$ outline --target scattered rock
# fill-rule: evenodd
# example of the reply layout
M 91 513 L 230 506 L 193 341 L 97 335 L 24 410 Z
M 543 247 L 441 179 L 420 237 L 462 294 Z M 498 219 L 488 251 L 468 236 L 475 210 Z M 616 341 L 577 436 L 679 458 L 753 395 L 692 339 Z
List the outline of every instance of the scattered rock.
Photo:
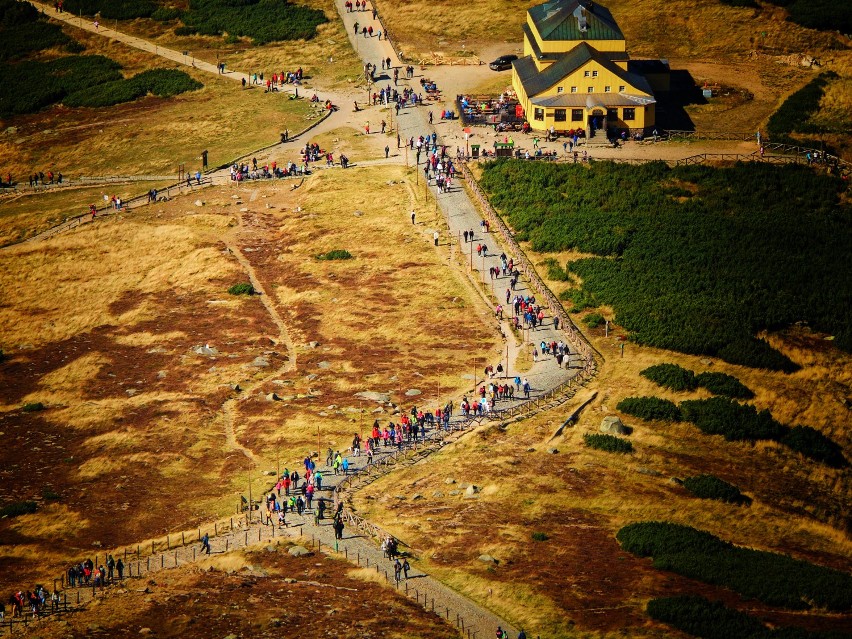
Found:
M 277 475 L 276 471 L 270 470 L 269 470 L 262 473 L 266 476 L 275 476 Z
M 265 358 L 261 357 L 257 357 L 252 361 L 251 365 L 255 367 L 270 367 L 269 361 Z
M 289 577 L 284 579 L 284 582 L 292 584 L 293 583 L 297 583 L 297 581 L 295 578 L 291 578 Z
M 266 395 L 266 400 L 269 401 L 279 401 L 282 399 L 274 392 L 273 392 Z
M 417 396 L 421 394 L 421 391 L 418 389 L 410 389 L 405 392 L 405 395 L 410 397 L 413 396 Z
M 240 212 L 247 212 L 250 210 L 246 207 L 242 207 L 241 209 L 240 207 Z
M 127 395 L 131 397 L 139 393 L 138 389 L 134 388 L 130 388 L 125 391 Z
M 469 485 L 465 491 L 464 496 L 467 499 L 476 498 L 480 490 L 477 486 L 473 485 Z
M 390 401 L 390 395 L 387 393 L 378 392 L 374 391 L 363 391 L 355 393 L 355 397 L 357 397 L 370 401 L 374 401 L 382 403 L 386 403 Z
M 152 633 L 153 632 L 151 628 L 144 627 L 139 630 L 139 634 L 142 635 L 148 635 Z
M 495 565 L 499 563 L 497 559 L 487 554 L 483 554 L 478 557 L 479 561 L 490 564 Z
M 418 493 L 412 496 L 412 500 L 420 500 L 424 498 L 422 494 Z
M 313 554 L 311 551 L 301 546 L 296 545 L 289 548 L 288 553 L 292 556 L 296 557 L 309 556 Z
M 200 355 L 207 356 L 214 356 L 219 354 L 219 351 L 214 347 L 210 347 L 208 343 L 203 346 L 198 346 L 193 349 L 195 353 Z
M 444 497 L 444 494 L 440 491 L 434 491 L 432 495 L 432 496 L 436 498 L 440 498 Z
M 547 452 L 550 454 L 558 454 L 559 452 L 559 451 L 557 448 L 553 447 L 550 448 L 549 448 Z
M 194 202 L 195 206 L 200 207 L 204 206 L 204 202 L 201 200 L 199 199 Z
M 359 210 L 355 210 L 357 211 L 354 211 L 353 215 L 357 217 L 362 217 L 364 214 L 364 212 Z
M 322 361 L 317 364 L 318 368 L 325 369 L 329 369 L 331 365 L 330 362 L 326 361 Z
M 531 447 L 527 449 L 526 452 L 531 453 L 536 451 L 537 450 L 533 447 Z
M 713 365 L 713 361 L 709 359 L 702 359 L 701 358 L 700 363 L 706 366 L 711 366 Z
M 310 343 L 309 341 L 309 346 L 312 348 L 316 348 L 321 344 L 317 341 L 311 341 Z
M 669 482 L 675 485 L 683 485 L 683 480 L 680 479 L 676 477 L 671 477 Z
M 308 381 L 314 381 L 318 377 L 317 375 L 312 373 L 305 376 L 305 379 Z
M 240 385 L 238 384 L 233 384 L 229 387 L 231 387 L 231 389 L 238 393 L 242 391 L 242 389 Z
M 629 435 L 633 430 L 625 426 L 621 421 L 619 417 L 612 415 L 603 418 L 600 428 L 600 431 L 606 433 L 614 435 Z
M 449 477 L 445 479 L 444 483 L 448 485 L 457 483 L 456 482 L 456 480 L 450 477 Z
M 457 490 L 453 490 L 449 492 L 449 495 L 454 496 L 461 494 L 461 491 Z
M 168 373 L 164 370 L 160 370 L 159 372 L 158 370 L 157 377 L 158 379 L 162 379 L 166 378 L 167 374 Z
M 338 406 L 334 404 L 331 404 L 326 407 L 326 410 L 333 411 L 337 409 L 338 407 Z
M 269 553 L 275 553 L 278 551 L 278 547 L 274 545 L 267 545 L 264 550 Z
M 381 407 L 377 407 L 371 411 L 371 413 L 376 414 L 383 413 L 385 412 L 383 408 Z

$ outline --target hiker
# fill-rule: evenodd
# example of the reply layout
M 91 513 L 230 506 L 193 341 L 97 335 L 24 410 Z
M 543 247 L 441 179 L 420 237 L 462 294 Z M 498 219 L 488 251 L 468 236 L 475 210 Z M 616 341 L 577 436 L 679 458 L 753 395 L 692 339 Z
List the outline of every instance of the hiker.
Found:
M 119 581 L 122 581 L 124 577 L 124 571 L 125 565 L 122 559 L 120 557 L 116 562 L 115 566 L 117 573 Z
M 404 561 L 402 565 L 402 569 L 406 580 L 407 581 L 409 575 L 410 565 L 407 559 L 404 559 Z
M 209 534 L 205 533 L 201 540 L 202 544 L 202 549 L 201 547 L 202 552 L 207 552 L 205 553 L 209 555 L 211 553 L 211 549 L 209 541 Z
M 402 566 L 398 557 L 394 563 L 394 570 L 395 580 L 398 585 L 401 578 L 402 570 Z

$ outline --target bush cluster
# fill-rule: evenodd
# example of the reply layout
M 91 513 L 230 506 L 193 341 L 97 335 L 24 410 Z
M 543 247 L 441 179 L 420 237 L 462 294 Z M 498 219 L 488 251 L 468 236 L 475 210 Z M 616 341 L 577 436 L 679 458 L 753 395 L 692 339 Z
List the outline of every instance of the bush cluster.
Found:
M 22 410 L 25 412 L 38 412 L 43 410 L 46 408 L 42 402 L 30 402 L 22 406 Z
M 568 312 L 574 313 L 578 313 L 588 308 L 594 308 L 600 305 L 599 303 L 590 292 L 584 289 L 566 289 L 559 294 L 559 299 L 563 301 L 570 301 L 572 305 Z
M 852 306 L 852 264 L 836 260 L 852 243 L 851 207 L 839 197 L 846 185 L 838 177 L 816 173 L 805 166 L 750 163 L 721 168 L 702 165 L 671 168 L 662 163 L 635 165 L 599 161 L 590 166 L 505 160 L 485 164 L 481 184 L 515 230 L 518 241 L 529 241 L 535 251 L 548 253 L 575 249 L 598 256 L 568 263 L 566 269 L 583 280 L 584 302 L 605 304 L 615 308 L 615 320 L 639 343 L 690 353 L 717 357 L 732 363 L 787 372 L 798 366 L 755 335 L 762 330 L 778 330 L 800 320 L 835 336 L 834 345 L 852 351 L 852 315 L 845 311 Z M 671 198 L 666 190 L 672 183 L 687 184 L 696 195 L 680 200 Z M 578 307 L 576 293 L 564 293 Z
M 586 447 L 616 453 L 632 453 L 634 449 L 632 443 L 628 440 L 607 434 L 595 433 L 587 433 L 583 436 Z
M 166 22 L 178 19 L 182 17 L 184 12 L 180 9 L 175 7 L 163 7 L 159 7 L 152 13 L 151 18 L 158 21 Z
M 694 372 L 675 364 L 664 363 L 649 367 L 641 371 L 640 374 L 659 385 L 675 391 L 691 391 L 697 389 L 697 384 Z
M 627 414 L 647 420 L 657 420 L 675 422 L 679 422 L 682 418 L 680 409 L 676 404 L 668 400 L 660 398 L 647 396 L 645 397 L 636 397 L 626 398 L 620 401 L 616 406 L 617 410 Z
M 128 20 L 143 17 L 150 17 L 158 7 L 152 0 L 64 0 L 64 9 L 70 13 L 77 15 L 81 14 L 92 17 L 99 15 L 102 19 L 119 20 Z
M 836 468 L 841 468 L 849 465 L 840 446 L 820 432 L 809 426 L 797 425 L 789 430 L 781 439 L 780 443 L 810 458 Z
M 745 399 L 750 399 L 754 397 L 754 393 L 735 377 L 721 372 L 704 372 L 695 377 L 697 385 L 706 389 L 710 392 L 716 395 L 720 395 L 732 398 Z
M 0 62 L 18 58 L 32 52 L 47 49 L 58 46 L 69 46 L 74 41 L 65 34 L 59 25 L 48 22 L 32 4 L 15 0 L 0 0 Z
M 592 313 L 584 317 L 582 321 L 587 324 L 591 328 L 596 328 L 604 324 L 606 320 L 601 314 L 596 313 Z
M 222 35 L 226 33 L 230 36 L 250 37 L 256 45 L 279 41 L 309 39 L 315 36 L 317 27 L 328 21 L 323 11 L 300 5 L 292 4 L 286 0 L 190 0 L 189 8 L 181 17 L 183 25 L 175 31 L 180 34 Z
M 673 626 L 686 633 L 706 639 L 840 639 L 846 635 L 841 632 L 814 632 L 795 627 L 779 627 L 772 629 L 768 628 L 758 619 L 746 613 L 730 608 L 719 602 L 712 602 L 702 597 L 685 595 L 667 598 L 653 599 L 647 604 L 647 613 L 654 619 Z
M 28 61 L 0 67 L 0 85 L 16 86 L 16 91 L 0 92 L 0 115 L 32 113 L 57 102 L 73 107 L 103 107 L 134 100 L 150 93 L 165 97 L 201 88 L 201 84 L 180 70 L 158 69 L 146 71 L 128 79 L 123 78 L 118 63 L 103 56 L 93 55 L 89 56 L 69 56 L 46 62 L 38 61 Z
M 822 73 L 800 89 L 789 96 L 770 118 L 767 124 L 767 131 L 772 141 L 784 141 L 796 143 L 789 135 L 795 132 L 802 133 L 821 133 L 826 132 L 824 128 L 809 121 L 810 117 L 819 111 L 820 102 L 824 94 L 825 87 L 830 81 L 838 78 L 836 73 L 830 71 Z
M 251 283 L 240 283 L 231 286 L 228 290 L 228 293 L 232 295 L 255 295 L 255 289 Z
M 745 504 L 750 503 L 750 499 L 743 495 L 737 487 L 713 475 L 705 474 L 686 478 L 683 482 L 683 486 L 691 493 L 697 497 L 704 499 L 713 499 L 735 504 Z
M 852 33 L 852 4 L 830 0 L 768 0 L 773 4 L 785 7 L 789 11 L 788 20 L 808 28 L 837 31 L 847 34 Z
M 353 258 L 352 254 L 346 250 L 340 249 L 335 249 L 322 254 L 316 256 L 318 260 L 347 260 Z
M 817 607 L 839 612 L 852 610 L 852 576 L 842 572 L 779 554 L 735 546 L 708 533 L 686 526 L 665 522 L 641 522 L 623 527 L 616 536 L 622 547 L 627 551 L 640 556 L 651 556 L 656 568 L 673 571 L 684 576 L 731 589 L 746 597 L 755 598 L 769 605 L 801 610 Z
M 64 105 L 72 107 L 104 107 L 132 101 L 150 94 L 162 97 L 170 97 L 181 93 L 199 89 L 203 85 L 184 72 L 176 69 L 153 69 L 141 73 L 131 78 L 112 81 L 87 89 L 75 92 L 63 99 Z
M 36 502 L 30 501 L 23 501 L 21 502 L 14 502 L 0 507 L 0 518 L 4 517 L 8 517 L 10 518 L 22 515 L 34 513 L 37 511 L 37 506 Z
M 707 399 L 681 401 L 680 408 L 683 420 L 694 423 L 704 434 L 721 435 L 728 441 L 745 440 L 751 441 L 762 440 L 780 440 L 786 433 L 785 427 L 774 419 L 768 410 L 758 411 L 754 405 L 740 404 L 726 398 L 715 397 Z

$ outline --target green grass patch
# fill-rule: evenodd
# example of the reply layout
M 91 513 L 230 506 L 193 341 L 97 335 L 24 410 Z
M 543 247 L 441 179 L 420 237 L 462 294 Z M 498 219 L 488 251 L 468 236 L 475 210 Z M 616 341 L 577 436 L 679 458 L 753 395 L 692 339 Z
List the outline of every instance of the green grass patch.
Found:
M 233 37 L 249 37 L 256 44 L 265 44 L 271 42 L 314 38 L 318 25 L 329 22 L 323 11 L 281 0 L 242 0 L 235 2 L 228 0 L 192 0 L 187 11 L 180 17 L 184 25 L 175 30 L 177 35 L 199 34 L 204 35 L 227 35 Z
M 623 399 L 617 404 L 616 409 L 627 414 L 647 420 L 656 420 L 673 422 L 677 422 L 681 421 L 682 417 L 680 408 L 673 402 L 661 398 L 644 396 L 646 397 L 632 397 Z
M 353 259 L 353 255 L 346 250 L 339 249 L 335 249 L 322 254 L 318 254 L 315 259 L 322 260 L 344 260 Z
M 641 522 L 623 527 L 616 536 L 622 547 L 627 551 L 639 556 L 652 557 L 655 568 L 670 571 L 711 584 L 729 588 L 746 597 L 754 598 L 768 605 L 797 610 L 824 608 L 838 613 L 852 610 L 852 576 L 842 572 L 779 554 L 735 546 L 709 533 L 686 526 L 665 522 Z
M 42 402 L 33 402 L 23 405 L 22 410 L 25 412 L 38 412 L 43 410 L 46 408 Z
M 751 500 L 747 497 L 743 495 L 737 487 L 713 475 L 705 474 L 686 478 L 683 482 L 683 486 L 696 497 L 704 499 L 712 499 L 734 504 L 748 504 Z
M 804 166 L 750 163 L 721 168 L 702 165 L 671 168 L 661 162 L 638 165 L 596 161 L 592 166 L 501 160 L 485 164 L 481 184 L 515 231 L 518 241 L 529 241 L 536 252 L 580 251 L 597 255 L 568 263 L 566 270 L 580 278 L 590 306 L 593 300 L 615 308 L 615 321 L 629 331 L 635 342 L 687 353 L 714 356 L 731 363 L 784 371 L 797 370 L 797 365 L 755 335 L 762 330 L 780 330 L 800 320 L 836 337 L 833 344 L 850 352 L 852 344 L 852 262 L 836 260 L 852 243 L 852 207 L 840 197 L 846 185 L 837 177 L 817 173 Z M 688 186 L 694 197 L 673 200 L 666 191 L 673 182 Z M 578 308 L 576 293 L 563 294 Z
M 625 454 L 634 452 L 632 443 L 628 440 L 607 434 L 593 433 L 586 433 L 583 437 L 585 445 L 590 448 L 601 450 L 608 452 Z
M 11 518 L 27 514 L 31 514 L 36 512 L 38 508 L 36 502 L 32 501 L 24 501 L 20 502 L 14 502 L 0 507 L 0 518 L 5 517 Z
M 251 283 L 240 283 L 233 285 L 228 289 L 228 293 L 232 295 L 254 295 L 256 291 Z

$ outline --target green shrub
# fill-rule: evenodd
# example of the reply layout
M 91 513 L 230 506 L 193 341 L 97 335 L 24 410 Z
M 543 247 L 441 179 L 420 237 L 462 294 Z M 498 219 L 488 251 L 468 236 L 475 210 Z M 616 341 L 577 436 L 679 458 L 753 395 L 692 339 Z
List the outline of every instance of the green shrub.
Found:
M 555 258 L 546 258 L 543 263 L 547 270 L 547 278 L 556 281 L 570 281 L 570 276 Z
M 758 411 L 754 406 L 741 404 L 723 397 L 714 397 L 709 399 L 687 400 L 679 404 L 684 421 L 693 422 L 704 434 L 721 435 L 728 441 L 745 440 L 749 441 L 764 440 L 780 441 L 788 429 L 773 419 L 768 410 Z
M 704 165 L 671 168 L 661 162 L 638 165 L 597 161 L 593 166 L 499 160 L 485 164 L 480 183 L 494 205 L 516 231 L 516 239 L 529 242 L 536 252 L 555 253 L 573 249 L 595 255 L 568 263 L 567 270 L 583 282 L 581 291 L 565 291 L 559 298 L 575 304 L 572 311 L 605 305 L 613 307 L 616 321 L 634 342 L 691 354 L 717 357 L 732 363 L 783 371 L 797 370 L 796 364 L 755 335 L 764 330 L 778 330 L 801 320 L 835 337 L 834 346 L 852 351 L 852 297 L 852 266 L 837 260 L 852 244 L 851 206 L 839 196 L 847 189 L 840 177 L 817 173 L 805 166 L 744 163 L 723 169 Z M 675 200 L 666 191 L 674 182 L 688 188 L 695 196 Z
M 788 433 L 781 438 L 780 443 L 810 458 L 836 468 L 842 468 L 848 465 L 841 447 L 820 432 L 808 426 L 798 425 L 790 429 Z
M 58 500 L 62 497 L 50 487 L 46 486 L 42 490 L 42 496 L 44 500 L 50 501 L 54 501 Z
M 548 535 L 542 532 L 534 532 L 531 536 L 534 541 L 538 541 L 541 542 L 546 541 L 550 538 L 549 537 Z
M 160 97 L 170 97 L 188 91 L 195 90 L 204 86 L 184 72 L 176 69 L 153 69 L 141 73 L 131 78 L 112 81 L 82 90 L 71 94 L 62 100 L 65 105 L 71 107 L 105 107 L 132 101 L 151 93 Z
M 735 546 L 708 533 L 686 526 L 664 522 L 641 522 L 623 527 L 616 536 L 623 548 L 636 555 L 653 557 L 653 566 L 659 569 L 667 570 L 714 585 L 729 588 L 748 598 L 754 598 L 768 605 L 800 610 L 818 607 L 838 612 L 852 610 L 852 576 L 846 573 L 774 553 Z
M 786 7 L 789 13 L 788 20 L 808 28 L 836 31 L 846 34 L 852 33 L 852 6 L 847 2 L 837 2 L 833 0 L 768 0 L 773 4 Z
M 23 501 L 21 502 L 14 502 L 1 507 L 0 508 L 0 518 L 5 517 L 11 518 L 27 514 L 31 514 L 37 512 L 37 506 L 36 502 L 30 501 Z
M 593 433 L 586 433 L 584 436 L 585 445 L 590 448 L 602 450 L 607 452 L 620 453 L 624 454 L 633 452 L 633 444 L 628 440 L 607 434 Z
M 236 2 L 229 0 L 192 0 L 187 11 L 182 16 L 184 26 L 175 31 L 181 34 L 222 35 L 226 33 L 230 36 L 251 38 L 255 44 L 264 44 L 277 41 L 309 39 L 315 36 L 317 26 L 328 21 L 323 11 L 291 3 L 286 0 L 240 0 Z
M 584 317 L 582 321 L 588 325 L 592 329 L 596 328 L 605 323 L 605 320 L 603 316 L 597 313 L 593 313 Z
M 59 46 L 68 46 L 74 41 L 65 34 L 59 25 L 48 22 L 34 6 L 27 2 L 19 2 L 15 0 L 0 0 L 0 61 L 6 61 L 24 56 L 29 53 Z
M 593 295 L 584 289 L 566 289 L 559 294 L 559 299 L 563 301 L 568 301 L 572 302 L 572 306 L 568 311 L 572 313 L 578 313 L 588 308 L 594 308 L 600 306 Z
M 754 393 L 749 388 L 744 385 L 735 377 L 719 372 L 704 372 L 695 377 L 697 385 L 716 395 L 722 395 L 730 398 L 743 399 L 750 399 L 754 397 Z
M 651 397 L 636 397 L 626 398 L 620 401 L 616 407 L 619 411 L 647 420 L 657 420 L 675 422 L 679 422 L 682 418 L 680 409 L 675 403 L 661 398 Z
M 232 286 L 228 289 L 228 293 L 232 295 L 254 295 L 256 291 L 251 283 L 240 283 Z
M 43 410 L 46 408 L 42 402 L 34 402 L 32 403 L 28 403 L 23 406 L 22 409 L 25 412 L 38 412 Z
M 151 18 L 158 21 L 166 22 L 178 19 L 182 17 L 183 13 L 181 9 L 174 7 L 159 7 L 152 13 Z
M 99 14 L 102 19 L 117 20 L 128 20 L 143 17 L 150 17 L 158 6 L 149 0 L 64 0 L 64 7 L 67 12 L 76 15 L 80 14 L 93 17 Z
M 730 608 L 719 602 L 712 602 L 700 596 L 683 595 L 674 597 L 655 599 L 648 602 L 647 609 L 649 616 L 656 620 L 673 626 L 684 632 L 705 639 L 841 639 L 844 633 L 826 632 L 812 632 L 796 627 L 778 627 L 771 629 L 767 627 L 758 619 L 746 613 Z
M 316 258 L 319 260 L 346 260 L 354 258 L 347 250 L 335 249 L 337 250 L 332 250 L 326 253 L 317 255 Z
M 697 386 L 696 379 L 693 371 L 684 368 L 675 364 L 660 364 L 652 366 L 641 371 L 639 374 L 660 385 L 675 391 L 693 391 Z
M 735 504 L 745 504 L 750 503 L 750 499 L 744 496 L 737 487 L 713 475 L 707 474 L 686 478 L 683 483 L 684 488 L 697 497 L 704 499 L 713 499 Z

